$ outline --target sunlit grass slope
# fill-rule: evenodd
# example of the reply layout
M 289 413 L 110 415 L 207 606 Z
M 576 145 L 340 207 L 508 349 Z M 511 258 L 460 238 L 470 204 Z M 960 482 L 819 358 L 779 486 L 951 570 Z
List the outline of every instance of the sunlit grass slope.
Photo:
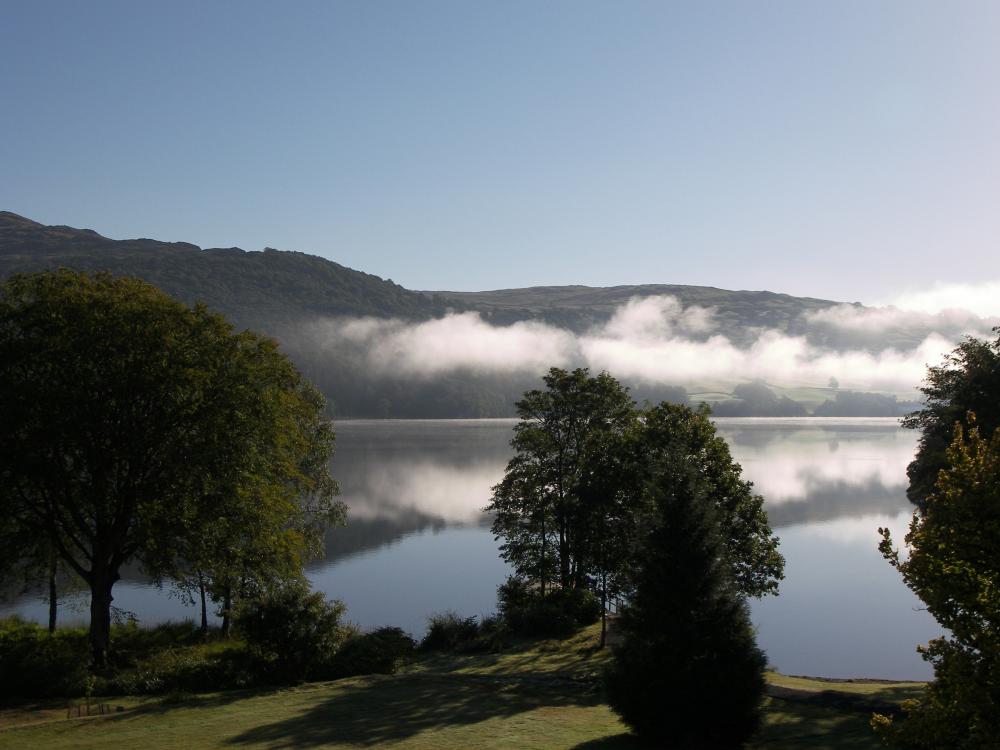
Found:
M 569 639 L 526 643 L 498 655 L 437 655 L 421 659 L 398 675 L 362 677 L 273 691 L 235 692 L 189 696 L 181 700 L 123 704 L 125 711 L 102 717 L 65 719 L 65 708 L 0 713 L 0 747 L 93 748 L 119 747 L 160 748 L 356 748 L 391 747 L 406 750 L 477 748 L 576 748 L 583 750 L 638 747 L 605 704 L 593 679 L 610 655 L 596 649 L 597 630 L 590 628 Z M 771 675 L 771 684 L 789 691 L 785 698 L 768 698 L 764 729 L 755 748 L 876 748 L 865 710 L 826 707 L 840 696 L 892 702 L 919 692 L 919 684 L 830 682 Z M 818 703 L 807 702 L 818 695 Z

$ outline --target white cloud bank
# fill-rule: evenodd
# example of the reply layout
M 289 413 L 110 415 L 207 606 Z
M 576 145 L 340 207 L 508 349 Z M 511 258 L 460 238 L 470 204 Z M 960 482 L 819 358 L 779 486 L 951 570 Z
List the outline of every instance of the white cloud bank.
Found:
M 713 309 L 693 306 L 685 308 L 671 295 L 635 298 L 620 307 L 608 322 L 580 335 L 536 321 L 496 327 L 473 312 L 451 314 L 439 319 L 418 323 L 370 318 L 322 321 L 313 333 L 324 347 L 350 347 L 366 359 L 366 366 L 376 373 L 428 378 L 454 372 L 493 374 L 542 373 L 552 366 L 586 366 L 628 380 L 652 384 L 684 385 L 757 379 L 784 386 L 825 386 L 835 377 L 842 388 L 913 394 L 925 377 L 927 364 L 939 364 L 963 333 L 986 333 L 995 320 L 949 309 L 943 312 L 916 312 L 893 308 L 858 308 L 846 304 L 807 316 L 806 323 L 864 334 L 855 348 L 816 346 L 804 336 L 791 336 L 775 330 L 761 330 L 749 346 L 737 346 L 716 328 Z M 871 345 L 884 330 L 906 328 L 924 332 L 907 347 L 883 348 Z
M 894 306 L 901 309 L 934 314 L 946 311 L 965 311 L 986 318 L 1000 318 L 1000 280 L 972 284 L 952 283 L 939 283 L 929 289 L 908 292 L 900 295 L 891 302 Z
M 401 321 L 367 318 L 346 321 L 327 329 L 327 334 L 366 347 L 371 366 L 376 370 L 387 372 L 395 371 L 418 376 L 432 376 L 453 371 L 493 372 L 544 371 L 549 367 L 568 364 L 575 350 L 574 336 L 570 332 L 533 322 L 519 322 L 509 326 L 493 326 L 482 320 L 478 313 L 450 314 L 442 318 L 414 324 Z
M 934 312 L 905 309 L 896 306 L 878 307 L 859 307 L 847 304 L 841 304 L 807 314 L 807 319 L 812 325 L 824 326 L 863 336 L 878 336 L 894 329 L 924 330 L 951 338 L 959 338 L 965 335 L 988 334 L 992 328 L 1000 323 L 1000 317 L 983 317 L 967 310 L 950 308 Z
M 930 335 L 914 349 L 906 352 L 889 349 L 874 353 L 864 350 L 833 351 L 811 345 L 805 337 L 787 335 L 775 330 L 764 330 L 748 348 L 738 347 L 720 333 L 703 340 L 688 338 L 678 331 L 669 317 L 675 309 L 658 296 L 632 300 L 617 311 L 608 324 L 578 339 L 582 360 L 589 366 L 624 378 L 653 383 L 685 383 L 724 380 L 760 379 L 777 384 L 825 386 L 834 376 L 842 387 L 894 391 L 910 391 L 920 383 L 929 362 L 937 363 L 954 345 L 940 335 Z M 655 328 L 651 322 L 659 315 L 662 319 L 660 336 L 649 335 Z

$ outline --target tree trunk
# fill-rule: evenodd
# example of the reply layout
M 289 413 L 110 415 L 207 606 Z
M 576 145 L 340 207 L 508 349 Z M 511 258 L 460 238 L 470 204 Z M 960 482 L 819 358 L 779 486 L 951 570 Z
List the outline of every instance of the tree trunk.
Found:
M 607 593 L 606 574 L 602 570 L 601 577 L 602 584 L 601 587 L 601 632 L 599 648 L 604 648 L 606 644 L 607 622 Z
M 106 663 L 110 649 L 111 609 L 113 585 L 118 575 L 103 571 L 99 574 L 95 571 L 91 575 L 90 587 L 91 591 L 91 616 L 89 638 L 95 665 L 102 666 Z
M 545 517 L 544 505 L 543 505 L 541 520 L 541 544 L 540 581 L 540 588 L 541 598 L 544 599 L 546 592 L 546 563 L 547 547 Z
M 48 633 L 54 633 L 57 625 L 57 606 L 58 606 L 56 577 L 57 567 L 55 554 L 53 553 L 50 559 L 49 576 L 49 606 Z
M 201 608 L 201 632 L 203 637 L 207 636 L 208 630 L 207 608 L 206 597 L 206 592 L 204 580 L 202 572 L 198 571 L 199 588 Z
M 231 584 L 227 583 L 224 588 L 223 603 L 223 612 L 222 633 L 223 637 L 228 639 L 231 635 L 232 625 L 232 589 Z
M 563 589 L 569 588 L 571 578 L 570 573 L 570 565 L 568 541 L 565 529 L 565 523 L 560 521 L 559 540 L 560 572 L 560 582 Z

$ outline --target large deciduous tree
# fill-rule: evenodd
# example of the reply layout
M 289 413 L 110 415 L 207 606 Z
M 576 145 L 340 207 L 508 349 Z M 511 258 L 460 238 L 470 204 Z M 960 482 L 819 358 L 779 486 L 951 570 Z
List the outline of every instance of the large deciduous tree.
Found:
M 666 403 L 644 409 L 637 409 L 624 388 L 605 372 L 593 378 L 585 369 L 568 372 L 553 368 L 545 378 L 546 391 L 531 391 L 516 405 L 521 419 L 512 442 L 515 453 L 488 509 L 496 514 L 492 531 L 501 542 L 501 554 L 513 566 L 517 576 L 537 583 L 543 597 L 548 583 L 566 588 L 584 585 L 596 588 L 605 601 L 609 595 L 630 593 L 637 542 L 652 522 L 656 512 L 648 489 L 661 481 L 666 459 L 683 461 L 700 476 L 720 527 L 724 560 L 740 595 L 757 597 L 776 592 L 784 564 L 763 507 L 763 500 L 741 476 L 741 469 L 732 459 L 725 441 L 718 437 L 706 411 Z
M 909 478 L 908 498 L 919 506 L 934 491 L 939 471 L 947 465 L 946 452 L 951 441 L 955 423 L 963 423 L 969 411 L 976 414 L 980 432 L 988 438 L 1000 424 L 1000 328 L 996 328 L 998 338 L 992 342 L 973 337 L 967 338 L 948 356 L 942 365 L 929 368 L 925 384 L 921 390 L 925 396 L 925 404 L 921 410 L 910 415 L 903 422 L 904 426 L 922 430 L 916 455 L 906 470 Z
M 606 372 L 592 378 L 586 369 L 564 370 L 553 367 L 544 378 L 546 390 L 531 390 L 515 405 L 521 421 L 515 428 L 512 443 L 515 453 L 488 509 L 496 514 L 492 532 L 502 541 L 501 553 L 519 575 L 538 581 L 543 592 L 550 579 L 565 589 L 583 584 L 590 568 L 589 549 L 583 538 L 586 527 L 581 489 L 588 480 L 591 459 L 598 455 L 597 447 L 612 443 L 630 429 L 635 420 L 634 405 L 626 390 Z
M 223 318 L 201 306 L 189 308 L 142 281 L 101 274 L 90 276 L 64 271 L 11 277 L 0 289 L 0 494 L 4 514 L 25 538 L 43 535 L 69 567 L 89 585 L 91 596 L 90 640 L 96 662 L 103 662 L 109 650 L 112 589 L 124 564 L 135 558 L 155 575 L 215 532 L 223 528 L 230 548 L 242 555 L 258 547 L 299 561 L 310 545 L 309 527 L 343 515 L 325 465 L 333 446 L 333 434 L 319 399 L 273 342 L 248 332 L 236 333 Z
M 891 744 L 915 750 L 957 748 L 976 750 L 996 747 L 1000 733 L 1000 430 L 994 430 L 990 440 L 980 435 L 974 416 L 967 416 L 968 436 L 961 425 L 957 425 L 934 491 L 925 500 L 923 507 L 915 512 L 905 542 L 910 554 L 901 558 L 887 529 L 882 529 L 881 553 L 899 570 L 906 585 L 922 599 L 935 619 L 951 633 L 919 649 L 925 659 L 934 665 L 935 679 L 920 700 L 904 704 L 905 718 L 901 721 L 878 716 L 873 723 Z

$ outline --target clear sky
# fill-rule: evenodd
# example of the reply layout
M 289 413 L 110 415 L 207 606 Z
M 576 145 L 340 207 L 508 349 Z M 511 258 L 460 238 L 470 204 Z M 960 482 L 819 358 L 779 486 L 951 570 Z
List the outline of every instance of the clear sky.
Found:
M 940 282 L 976 283 L 1000 277 L 1000 2 L 941 1 L 521 2 L 52 2 L 3 0 L 0 14 L 0 206 L 40 221 L 92 228 L 114 238 L 143 236 L 215 246 L 304 250 L 415 288 L 467 290 L 546 284 L 688 283 L 875 302 Z

